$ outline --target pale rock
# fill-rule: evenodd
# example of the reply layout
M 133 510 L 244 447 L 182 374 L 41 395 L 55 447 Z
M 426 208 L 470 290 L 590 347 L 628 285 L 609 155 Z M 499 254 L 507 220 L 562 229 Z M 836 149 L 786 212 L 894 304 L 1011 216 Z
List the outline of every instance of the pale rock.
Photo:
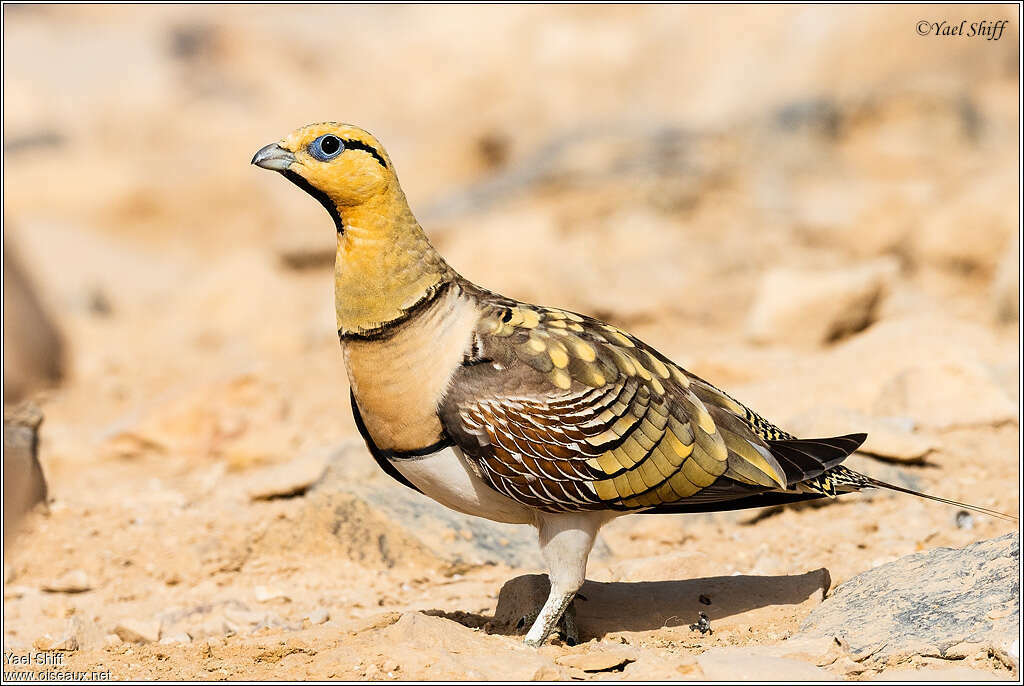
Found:
M 76 569 L 65 574 L 57 578 L 44 583 L 41 588 L 45 591 L 59 593 L 79 593 L 91 590 L 93 586 L 86 573 L 82 570 Z
M 181 632 L 173 634 L 164 637 L 159 640 L 159 644 L 164 645 L 186 644 L 191 642 L 191 637 L 186 633 Z
M 264 500 L 301 495 L 321 479 L 326 469 L 326 462 L 323 456 L 311 456 L 293 460 L 289 462 L 260 470 L 252 475 L 247 491 L 251 500 Z
M 974 683 L 984 681 L 1006 681 L 1007 677 L 991 672 L 960 665 L 940 666 L 928 666 L 918 669 L 887 669 L 872 677 L 872 680 L 891 682 L 924 681 L 932 683 L 957 682 Z
M 796 636 L 777 643 L 759 644 L 714 648 L 719 653 L 713 653 L 713 657 L 722 655 L 727 656 L 733 653 L 751 657 L 778 658 L 800 662 L 836 671 L 836 663 L 848 658 L 848 648 L 834 637 L 820 636 L 808 637 Z
M 386 628 L 387 633 L 404 638 L 406 643 L 417 645 L 433 645 L 439 650 L 459 650 L 466 647 L 467 643 L 475 641 L 478 637 L 478 633 L 456 622 L 439 617 L 416 612 L 403 613 L 395 623 Z
M 1016 203 L 1009 199 L 1017 198 L 1018 187 L 1015 175 L 1003 173 L 996 168 L 987 170 L 976 176 L 946 202 L 936 204 L 922 217 L 920 230 L 912 232 L 909 247 L 917 260 L 930 262 L 943 267 L 980 269 L 992 274 L 1017 231 L 1019 220 Z
M 874 407 L 875 414 L 913 417 L 923 426 L 936 429 L 948 429 L 960 427 L 1004 423 L 1017 419 L 1017 408 L 1011 399 L 996 385 L 996 381 L 988 370 L 979 364 L 965 361 L 942 364 L 924 364 L 907 368 L 893 376 L 879 388 Z
M 226 645 L 228 640 L 223 636 L 207 636 L 199 644 L 200 648 L 204 650 L 211 648 L 222 647 Z
M 124 642 L 119 635 L 111 633 L 104 636 L 104 645 L 107 647 L 115 647 L 120 645 L 124 643 Z
M 244 435 L 223 449 L 223 458 L 229 472 L 244 472 L 251 469 L 263 468 L 270 472 L 251 485 L 247 490 L 251 499 L 259 499 L 259 491 L 264 488 L 275 490 L 273 479 L 277 476 L 289 477 L 286 469 L 279 472 L 276 468 L 287 453 L 280 440 L 269 440 L 265 437 Z M 271 493 L 266 498 L 273 497 L 277 494 Z
M 898 270 L 898 264 L 893 259 L 879 259 L 848 268 L 829 270 L 801 270 L 790 268 L 776 268 L 764 275 L 746 325 L 747 335 L 751 340 L 762 343 L 817 345 L 834 341 L 866 328 L 874 319 L 877 306 L 884 297 Z
M 80 648 L 82 641 L 83 626 L 81 621 L 76 617 L 72 616 L 68 620 L 65 628 L 63 632 L 57 639 L 47 634 L 37 639 L 33 644 L 37 650 L 50 651 L 75 651 Z
M 530 678 L 531 681 L 548 682 L 566 682 L 570 680 L 570 676 L 566 670 L 562 669 L 555 665 L 542 665 Z
M 987 643 L 978 641 L 964 641 L 951 646 L 944 651 L 943 656 L 948 659 L 966 659 L 975 655 L 984 650 L 987 650 Z
M 103 445 L 103 456 L 119 459 L 136 459 L 150 455 L 158 455 L 166 453 L 167 447 L 159 440 L 135 431 L 119 431 L 107 439 Z
M 425 680 L 480 679 L 493 678 L 499 674 L 501 679 L 517 681 L 531 679 L 544 665 L 550 665 L 551 661 L 536 650 L 523 645 L 520 639 L 489 635 L 444 618 L 409 611 L 392 624 L 374 630 L 365 637 L 374 646 L 391 645 L 402 646 L 402 665 L 426 665 L 416 676 Z
M 158 620 L 141 620 L 129 619 L 121 622 L 114 628 L 114 633 L 126 642 L 137 643 L 154 643 L 160 640 L 161 634 L 161 622 Z
M 1019 638 L 1015 638 L 1011 641 L 1006 642 L 1002 647 L 1007 654 L 1015 663 L 1019 662 L 1020 652 Z
M 291 600 L 285 592 L 273 587 L 263 586 L 257 586 L 255 590 L 255 598 L 257 602 L 264 603 L 275 601 L 280 601 L 287 602 Z
M 560 665 L 581 670 L 585 672 L 601 672 L 615 670 L 637 660 L 636 651 L 621 647 L 611 647 L 609 648 L 591 648 L 583 652 L 574 652 L 555 658 L 555 662 Z
M 4 585 L 3 596 L 4 600 L 8 600 L 17 599 L 38 592 L 34 588 L 22 585 Z
M 812 664 L 794 659 L 766 656 L 748 652 L 742 647 L 731 647 L 727 648 L 713 648 L 697 656 L 697 661 L 706 679 L 710 681 L 742 681 L 763 682 L 766 678 L 775 681 L 816 681 L 833 680 L 834 676 Z
M 940 548 L 903 557 L 865 572 L 838 586 L 820 606 L 811 611 L 795 638 L 834 637 L 848 645 L 853 659 L 871 665 L 906 659 L 916 655 L 943 656 L 958 660 L 982 643 L 994 654 L 1006 654 L 998 647 L 1014 641 L 1019 632 L 1019 538 L 1015 532 L 1001 537 L 978 542 L 961 549 Z
M 36 650 L 45 651 L 75 651 L 79 649 L 80 645 L 78 637 L 74 631 L 67 631 L 58 638 L 54 638 L 49 634 L 45 634 L 34 641 L 33 646 Z
M 685 653 L 669 653 L 656 649 L 645 649 L 638 653 L 636 661 L 625 665 L 618 680 L 634 682 L 653 682 L 669 680 L 698 680 L 703 678 L 703 674 L 695 656 Z
M 263 612 L 253 611 L 234 608 L 229 608 L 224 611 L 224 618 L 226 621 L 236 625 L 243 625 L 248 628 L 251 628 L 262 623 L 265 623 L 267 619 L 267 614 Z
M 772 657 L 780 657 L 799 660 L 821 667 L 827 666 L 848 655 L 848 646 L 833 637 L 818 636 L 810 637 L 805 637 L 797 635 L 775 644 L 745 646 L 745 650 Z
M 945 315 L 924 314 L 881 320 L 867 330 L 832 347 L 808 354 L 777 372 L 755 381 L 731 385 L 730 394 L 778 421 L 813 411 L 824 397 L 867 416 L 905 418 L 913 422 L 915 432 L 922 433 L 961 426 L 998 424 L 1016 420 L 1016 406 L 998 378 L 998 367 L 1017 354 L 1010 342 L 981 326 Z
M 1020 237 L 1016 236 L 1004 254 L 992 283 L 992 295 L 998 320 L 1006 322 L 1018 321 L 1019 313 L 1019 300 L 1021 267 L 1020 260 Z
M 848 656 L 842 656 L 828 666 L 828 670 L 834 673 L 847 677 L 856 676 L 870 670 L 870 668 L 852 659 Z
M 211 616 L 206 618 L 201 622 L 191 625 L 187 631 L 193 638 L 219 638 L 233 631 L 225 618 L 221 616 Z
M 357 634 L 384 628 L 392 625 L 399 621 L 403 615 L 399 612 L 391 611 L 373 615 L 352 621 L 346 623 L 346 629 L 352 633 Z
M 328 610 L 324 608 L 316 608 L 309 613 L 306 617 L 311 624 L 316 625 L 325 623 L 331 618 Z
M 993 620 L 1000 619 L 1004 618 L 1008 616 L 1013 613 L 1013 608 L 1007 607 L 1003 607 L 1001 608 L 993 609 L 986 613 L 986 618 Z

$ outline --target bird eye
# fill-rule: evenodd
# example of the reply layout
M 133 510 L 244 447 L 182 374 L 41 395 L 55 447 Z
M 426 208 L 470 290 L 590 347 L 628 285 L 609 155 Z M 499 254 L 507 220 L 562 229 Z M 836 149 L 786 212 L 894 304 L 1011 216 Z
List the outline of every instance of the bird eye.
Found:
M 338 156 L 344 150 L 344 146 L 340 138 L 331 134 L 325 134 L 314 140 L 309 149 L 311 154 L 318 159 L 322 161 L 328 161 Z

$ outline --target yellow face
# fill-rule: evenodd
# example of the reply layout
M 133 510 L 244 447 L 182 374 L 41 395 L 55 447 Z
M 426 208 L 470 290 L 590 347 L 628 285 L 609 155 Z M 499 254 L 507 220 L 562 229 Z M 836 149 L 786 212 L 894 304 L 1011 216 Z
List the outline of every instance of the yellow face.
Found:
M 331 122 L 324 122 L 299 128 L 278 142 L 264 147 L 253 157 L 252 164 L 280 172 L 326 205 L 325 200 L 329 199 L 338 207 L 354 206 L 362 204 L 387 192 L 395 182 L 391 164 L 383 148 L 370 133 L 353 126 Z

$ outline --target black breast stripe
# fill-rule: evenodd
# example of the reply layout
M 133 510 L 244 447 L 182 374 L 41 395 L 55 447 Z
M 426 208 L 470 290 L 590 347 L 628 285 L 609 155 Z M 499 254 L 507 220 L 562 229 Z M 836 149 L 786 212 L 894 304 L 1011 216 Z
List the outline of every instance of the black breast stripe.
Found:
M 406 451 L 382 450 L 375 444 L 366 427 L 359 410 L 354 394 L 350 390 L 350 398 L 353 415 L 357 428 L 375 461 L 385 473 L 409 488 L 421 492 L 418 488 L 407 479 L 391 464 L 390 460 L 400 460 L 428 456 L 454 445 L 450 437 L 445 433 L 441 440 L 422 448 Z
M 388 460 L 387 452 L 379 449 L 374 442 L 369 434 L 361 415 L 353 393 L 350 390 L 350 398 L 353 415 L 358 431 L 364 440 L 368 449 L 376 462 L 384 472 L 402 484 L 418 492 L 422 492 L 418 488 L 402 475 Z
M 450 287 L 451 282 L 443 282 L 429 289 L 419 300 L 414 303 L 398 317 L 361 332 L 348 332 L 338 329 L 339 341 L 343 342 L 347 340 L 372 341 L 377 341 L 386 339 L 394 332 L 395 328 L 408 321 L 423 311 Z

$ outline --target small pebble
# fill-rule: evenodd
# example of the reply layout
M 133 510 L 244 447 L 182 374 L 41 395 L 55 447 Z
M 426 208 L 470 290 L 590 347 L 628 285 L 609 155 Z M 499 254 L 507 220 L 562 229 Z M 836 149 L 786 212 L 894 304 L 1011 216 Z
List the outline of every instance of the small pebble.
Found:
M 46 582 L 42 585 L 42 590 L 49 592 L 60 593 L 79 593 L 91 590 L 93 586 L 85 572 L 82 570 L 73 570 L 54 580 Z
M 959 510 L 955 516 L 955 523 L 958 529 L 970 530 L 974 528 L 974 519 L 970 512 Z
M 182 632 L 167 636 L 159 640 L 159 644 L 163 645 L 182 644 L 190 643 L 192 639 L 187 633 Z
M 328 610 L 324 608 L 317 608 L 311 611 L 307 617 L 310 623 L 316 625 L 325 623 L 331 618 Z
M 260 612 L 245 610 L 234 608 L 225 609 L 224 615 L 226 622 L 238 625 L 256 625 L 266 622 L 267 616 L 265 612 Z
M 73 633 L 66 633 L 59 638 L 55 639 L 48 634 L 45 634 L 34 641 L 33 646 L 36 650 L 43 651 L 75 651 L 79 649 L 79 642 L 77 636 Z
M 291 599 L 283 592 L 273 587 L 259 586 L 255 590 L 255 596 L 257 601 L 262 603 L 277 600 L 289 601 Z
M 161 632 L 161 622 L 158 620 L 139 620 L 129 619 L 121 622 L 115 628 L 113 632 L 126 642 L 137 643 L 154 643 L 159 641 Z

